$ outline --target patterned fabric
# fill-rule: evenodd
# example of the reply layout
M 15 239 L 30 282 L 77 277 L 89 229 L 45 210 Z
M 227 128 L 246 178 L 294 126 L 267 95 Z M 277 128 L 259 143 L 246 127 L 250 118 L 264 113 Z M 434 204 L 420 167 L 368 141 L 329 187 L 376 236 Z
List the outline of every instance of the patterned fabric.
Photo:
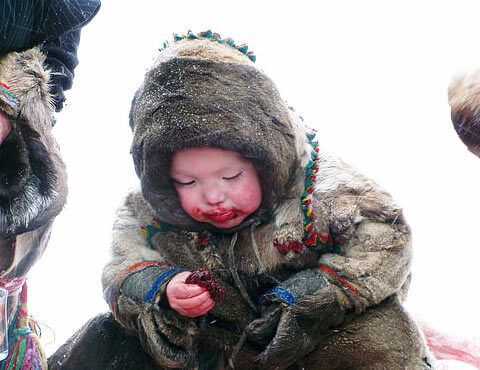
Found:
M 319 146 L 317 141 L 315 141 L 315 132 L 307 134 L 308 142 L 312 148 L 311 159 L 306 167 L 304 184 L 305 188 L 301 196 L 301 207 L 304 217 L 304 234 L 301 242 L 294 240 L 284 244 L 280 243 L 278 240 L 274 240 L 273 245 L 283 256 L 291 251 L 298 253 L 302 252 L 304 244 L 309 249 L 315 250 L 319 247 L 326 248 L 327 251 L 337 253 L 340 251 L 340 241 L 334 240 L 330 234 L 322 234 L 314 231 L 313 221 L 315 217 L 312 205 L 312 198 L 314 191 L 315 182 L 319 168 L 318 164 L 319 158 L 318 154 L 319 150 Z M 293 107 L 288 108 L 293 111 Z
M 166 223 L 160 221 L 156 219 L 153 219 L 152 223 L 147 225 L 144 225 L 140 226 L 140 231 L 143 236 L 145 239 L 148 246 L 152 249 L 154 249 L 152 245 L 152 239 L 157 233 L 161 232 L 165 232 L 171 230 L 172 226 Z
M 0 363 L 0 370 L 47 370 L 47 360 L 40 343 L 37 333 L 37 327 L 35 322 L 28 316 L 27 305 L 27 287 L 25 283 L 20 294 L 20 298 L 14 318 L 10 324 L 8 332 L 8 342 L 9 354 L 7 358 Z
M 0 81 L 0 100 L 9 105 L 14 106 L 17 104 L 17 100 L 15 96 L 11 93 L 10 88 L 9 86 L 5 84 Z
M 22 277 L 18 278 L 0 278 L 0 286 L 8 291 L 8 295 L 11 296 L 17 294 L 23 287 L 26 281 L 26 277 Z
M 309 249 L 315 249 L 320 246 L 325 248 L 330 252 L 338 253 L 340 249 L 340 244 L 334 240 L 330 234 L 325 235 L 315 232 L 313 225 L 313 221 L 315 217 L 312 205 L 311 205 L 315 182 L 319 168 L 318 166 L 319 156 L 319 148 L 318 141 L 315 141 L 315 132 L 307 134 L 307 136 L 309 143 L 312 147 L 312 156 L 310 162 L 306 165 L 305 186 L 305 190 L 301 196 L 301 205 L 304 216 L 304 231 L 303 242 Z

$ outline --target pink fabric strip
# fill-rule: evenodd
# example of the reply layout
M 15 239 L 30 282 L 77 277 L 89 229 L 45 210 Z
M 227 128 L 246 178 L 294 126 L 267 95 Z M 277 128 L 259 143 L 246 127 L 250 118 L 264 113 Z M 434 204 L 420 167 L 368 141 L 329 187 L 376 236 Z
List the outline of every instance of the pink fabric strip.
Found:
M 0 278 L 0 287 L 1 287 L 7 290 L 9 296 L 17 294 L 21 289 L 26 281 L 26 277 L 22 277 L 18 278 Z

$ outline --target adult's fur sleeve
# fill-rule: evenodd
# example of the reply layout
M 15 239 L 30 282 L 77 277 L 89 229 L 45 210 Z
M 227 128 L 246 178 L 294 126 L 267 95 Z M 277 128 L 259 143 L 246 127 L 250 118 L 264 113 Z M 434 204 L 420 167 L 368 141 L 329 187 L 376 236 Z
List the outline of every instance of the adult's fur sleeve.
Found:
M 137 331 L 144 348 L 156 361 L 159 365 L 171 368 L 187 367 L 191 357 L 192 344 L 195 325 L 193 320 L 180 315 L 169 307 L 165 295 L 166 286 L 172 277 L 181 270 L 167 265 L 163 261 L 162 255 L 150 247 L 141 232 L 141 227 L 150 224 L 153 218 L 148 206 L 138 194 L 131 194 L 117 212 L 117 216 L 113 229 L 113 238 L 112 259 L 104 269 L 103 276 L 104 295 L 116 318 L 124 327 Z

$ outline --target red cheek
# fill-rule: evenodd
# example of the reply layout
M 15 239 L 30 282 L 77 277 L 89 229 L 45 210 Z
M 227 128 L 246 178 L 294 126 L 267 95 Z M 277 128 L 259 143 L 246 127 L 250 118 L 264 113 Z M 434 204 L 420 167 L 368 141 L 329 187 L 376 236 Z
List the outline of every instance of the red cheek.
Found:
M 194 217 L 195 218 L 201 218 L 203 217 L 203 213 L 200 208 L 196 207 L 192 209 L 192 214 Z

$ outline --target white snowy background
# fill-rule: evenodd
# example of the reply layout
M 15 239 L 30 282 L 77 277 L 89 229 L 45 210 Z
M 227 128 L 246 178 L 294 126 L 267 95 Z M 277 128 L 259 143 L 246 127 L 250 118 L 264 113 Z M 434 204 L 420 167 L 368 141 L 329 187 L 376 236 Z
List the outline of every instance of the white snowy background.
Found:
M 477 336 L 480 331 L 479 307 L 480 275 L 480 159 L 471 154 L 458 138 L 451 123 L 447 95 L 448 82 L 459 71 L 470 66 L 480 66 L 480 3 L 472 0 L 345 1 L 143 1 L 105 0 L 97 17 L 83 30 L 74 84 L 54 131 L 68 168 L 69 182 L 68 204 L 55 222 L 50 245 L 29 276 L 29 310 L 43 326 L 43 342 L 49 355 L 91 317 L 108 309 L 102 297 L 100 279 L 102 268 L 109 257 L 110 232 L 115 210 L 128 190 L 138 184 L 129 151 L 131 139 L 128 116 L 131 99 L 164 40 L 171 39 L 172 32 L 185 33 L 189 28 L 196 32 L 211 29 L 240 43 L 246 42 L 257 55 L 257 65 L 275 81 L 283 96 L 319 133 L 321 145 L 372 178 L 392 194 L 402 207 L 413 231 L 414 249 L 413 280 L 407 305 L 409 310 L 438 329 L 456 336 Z

